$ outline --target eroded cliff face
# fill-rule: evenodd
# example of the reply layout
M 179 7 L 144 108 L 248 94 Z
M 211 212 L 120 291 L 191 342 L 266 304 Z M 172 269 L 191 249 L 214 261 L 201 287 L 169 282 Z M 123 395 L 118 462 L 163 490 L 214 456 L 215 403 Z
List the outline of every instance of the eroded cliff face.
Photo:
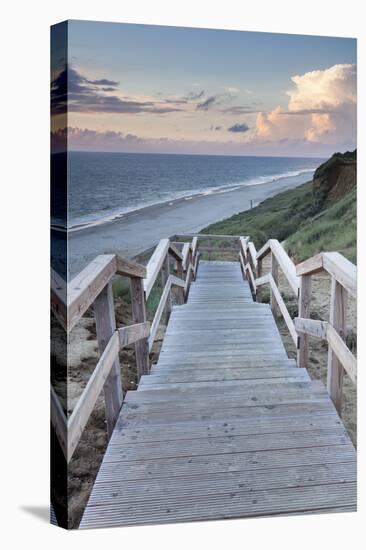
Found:
M 334 154 L 330 159 L 318 167 L 314 174 L 313 181 L 313 187 L 314 195 L 322 208 L 328 206 L 345 195 L 356 186 L 357 171 L 356 167 L 357 161 L 357 150 L 343 154 L 339 153 Z

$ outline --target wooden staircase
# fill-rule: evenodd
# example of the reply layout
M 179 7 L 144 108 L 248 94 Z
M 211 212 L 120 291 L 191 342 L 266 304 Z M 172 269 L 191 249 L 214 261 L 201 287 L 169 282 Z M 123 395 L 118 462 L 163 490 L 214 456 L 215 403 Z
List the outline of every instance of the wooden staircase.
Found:
M 191 284 L 187 304 L 173 306 L 158 363 L 152 366 L 150 374 L 142 376 L 137 390 L 127 393 L 81 523 L 82 528 L 177 522 L 356 510 L 356 456 L 355 451 L 328 393 L 320 381 L 311 381 L 306 369 L 298 368 L 295 361 L 288 359 L 270 307 L 253 301 L 251 289 L 242 275 L 239 262 L 203 262 L 199 264 L 196 280 Z

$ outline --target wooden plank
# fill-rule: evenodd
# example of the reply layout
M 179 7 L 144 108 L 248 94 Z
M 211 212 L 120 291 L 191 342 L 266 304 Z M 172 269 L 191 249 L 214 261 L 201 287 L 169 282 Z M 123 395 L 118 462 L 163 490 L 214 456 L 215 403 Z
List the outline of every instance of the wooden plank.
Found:
M 342 285 L 352 296 L 357 297 L 357 270 L 356 266 L 343 256 L 337 252 L 325 252 L 323 255 L 323 265 L 324 269 Z
M 251 241 L 249 241 L 248 244 L 248 248 L 249 252 L 250 260 L 249 260 L 255 271 L 257 267 L 257 252 L 254 243 Z
M 325 340 L 327 339 L 327 327 L 328 323 L 323 321 L 309 319 L 307 318 L 295 318 L 294 323 L 296 330 L 301 333 L 305 333 L 311 336 Z
M 332 276 L 329 323 L 333 330 L 330 330 L 328 325 L 327 335 L 329 335 L 332 342 L 332 336 L 337 349 L 340 350 L 339 343 L 340 338 L 335 341 L 334 332 L 339 333 L 344 339 L 346 334 L 347 297 L 347 292 L 334 276 Z M 342 364 L 334 350 L 331 344 L 328 350 L 328 359 L 327 386 L 329 394 L 338 412 L 341 411 L 342 398 L 343 378 L 344 372 Z
M 353 383 L 357 383 L 357 361 L 340 336 L 336 330 L 328 323 L 327 332 L 327 337 L 330 347 L 340 363 L 351 379 Z M 328 390 L 332 389 L 328 385 Z M 338 384 L 337 389 L 340 388 Z
M 147 272 L 146 277 L 144 281 L 144 288 L 147 301 L 149 295 L 159 273 L 169 249 L 170 244 L 169 239 L 161 239 L 159 243 L 155 249 L 147 265 Z
M 296 265 L 296 272 L 297 276 L 310 275 L 318 273 L 323 271 L 323 255 L 324 254 L 320 253 Z
M 130 280 L 131 290 L 132 319 L 135 324 L 146 322 L 145 298 L 143 284 L 141 279 L 132 277 Z M 147 338 L 135 342 L 135 353 L 138 381 L 142 374 L 148 374 L 150 368 L 148 340 Z
M 177 304 L 180 305 L 184 304 L 184 289 L 185 283 L 183 279 L 184 278 L 183 267 L 183 260 L 177 260 L 177 278 L 173 275 L 171 275 L 171 280 L 173 285 L 175 285 L 179 287 L 177 291 L 176 296 Z
M 165 305 L 162 314 L 164 320 L 164 324 L 167 325 L 169 320 L 170 315 L 172 310 L 171 289 L 171 279 L 170 282 L 169 291 L 165 301 Z M 161 272 L 162 287 L 164 288 L 169 278 L 170 274 L 170 265 L 169 256 L 167 255 L 162 265 Z
M 168 251 L 169 253 L 174 259 L 178 261 L 182 261 L 183 257 L 183 256 L 179 249 L 170 241 L 169 244 L 169 249 Z
M 186 271 L 188 266 L 189 251 L 190 247 L 190 243 L 184 243 L 182 251 L 183 261 L 183 267 L 184 271 Z
M 110 339 L 101 356 L 97 364 L 68 421 L 68 461 L 70 461 L 95 404 L 98 397 L 108 377 L 118 355 L 119 349 L 119 339 L 117 330 Z
M 150 322 L 141 323 L 124 327 L 118 329 L 119 341 L 120 348 L 122 348 L 132 344 L 140 340 L 141 339 L 149 337 L 150 331 Z
M 116 255 L 116 273 L 121 276 L 145 278 L 147 276 L 147 272 L 146 267 L 131 260 L 126 259 Z
M 93 303 L 96 298 L 103 289 L 110 281 L 116 272 L 116 259 L 115 255 L 99 255 L 75 277 L 68 285 L 68 318 L 67 327 L 68 333 L 72 329 L 85 312 Z
M 297 346 L 297 340 L 298 336 L 293 322 L 289 314 L 286 306 L 278 289 L 273 280 L 272 275 L 269 275 L 270 283 L 273 294 L 276 300 L 283 317 L 286 323 L 288 329 L 295 345 Z
M 65 414 L 63 410 L 59 399 L 54 389 L 51 384 L 50 392 L 51 390 L 51 398 L 50 402 L 51 408 L 51 422 L 54 430 L 57 436 L 60 446 L 65 457 L 67 460 L 67 439 L 68 435 L 67 430 L 67 419 Z
M 67 315 L 68 317 L 67 308 L 67 286 L 66 282 L 55 270 L 51 268 L 51 309 L 53 313 L 60 323 L 64 330 L 67 330 Z
M 271 252 L 271 240 L 267 241 L 257 253 L 257 259 L 262 259 L 266 256 Z
M 152 323 L 151 328 L 148 346 L 150 351 L 153 345 L 158 328 L 159 327 L 162 315 L 168 299 L 169 299 L 171 286 L 171 280 L 169 276 L 163 291 Z
M 196 237 L 194 237 L 191 244 L 192 257 L 195 258 L 196 256 L 197 251 L 198 247 L 198 238 Z
M 96 298 L 93 305 L 94 311 L 98 344 L 100 354 L 103 353 L 110 339 L 116 330 L 116 326 L 112 286 L 110 281 Z M 120 362 L 117 354 L 104 385 L 104 395 L 106 419 L 108 436 L 110 437 L 111 435 L 122 404 L 123 399 Z
M 300 279 L 300 289 L 298 307 L 298 313 L 299 317 L 304 318 L 310 318 L 311 288 L 311 275 L 302 275 Z M 297 349 L 297 360 L 299 368 L 308 368 L 308 363 L 309 347 L 308 336 L 306 332 L 300 334 L 298 338 Z
M 250 263 L 248 262 L 245 266 L 245 272 L 248 273 L 249 273 L 249 280 L 253 294 L 256 294 L 256 284 L 252 269 Z
M 292 512 L 300 512 L 347 505 L 351 505 L 355 508 L 357 503 L 355 483 L 345 483 L 343 484 L 329 484 L 325 492 L 323 485 L 298 488 L 292 488 L 270 489 L 266 491 L 254 491 L 250 493 L 250 498 L 244 498 L 240 493 L 212 496 L 201 499 L 193 497 L 179 499 L 169 507 L 158 501 L 138 502 L 134 505 L 121 503 L 114 506 L 110 504 L 92 507 L 88 508 L 80 527 L 102 526 L 107 527 L 122 525 L 168 523 L 183 521 L 235 518 L 251 517 Z
M 299 283 L 295 266 L 280 243 L 276 239 L 271 239 L 270 244 L 272 253 L 275 257 L 282 271 L 293 291 L 297 298 L 298 297 L 299 287 Z
M 278 262 L 274 254 L 272 252 L 271 257 L 271 274 L 275 284 L 276 284 L 277 288 L 279 283 Z M 270 302 L 272 313 L 275 319 L 278 318 L 280 313 L 276 300 L 274 299 L 272 290 L 271 289 L 270 296 Z

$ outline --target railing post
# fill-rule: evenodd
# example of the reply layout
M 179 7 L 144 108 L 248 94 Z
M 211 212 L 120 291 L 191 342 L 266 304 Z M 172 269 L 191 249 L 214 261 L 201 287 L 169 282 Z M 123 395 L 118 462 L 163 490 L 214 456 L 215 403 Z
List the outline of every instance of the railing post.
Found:
M 311 285 L 311 275 L 302 275 L 300 280 L 300 284 L 298 306 L 298 316 L 302 318 L 309 318 L 310 316 Z M 298 336 L 298 342 L 297 359 L 298 367 L 304 368 L 308 368 L 308 358 L 309 350 L 308 339 L 308 335 L 304 333 Z
M 170 254 L 167 254 L 162 265 L 161 272 L 162 286 L 164 290 L 164 288 L 169 277 L 170 272 L 169 255 Z M 165 323 L 167 325 L 171 312 L 172 307 L 171 298 L 171 291 L 169 291 L 169 294 L 166 303 L 165 309 L 163 314 Z
M 116 328 L 114 305 L 112 288 L 112 284 L 110 281 L 100 293 L 94 301 L 94 309 L 97 337 L 100 354 L 103 352 Z M 121 407 L 123 399 L 120 364 L 119 360 L 117 357 L 104 385 L 104 390 L 105 406 L 108 436 L 110 438 Z
M 177 287 L 177 294 L 176 292 L 177 299 L 177 303 L 180 305 L 184 304 L 184 288 L 182 287 Z M 183 263 L 181 259 L 177 260 L 177 275 L 180 279 L 184 280 L 183 265 Z
M 273 279 L 277 287 L 278 287 L 278 263 L 276 258 L 273 252 L 271 254 L 271 271 Z M 279 310 L 277 302 L 273 294 L 272 289 L 270 289 L 270 303 L 272 312 L 274 317 L 277 318 L 279 317 Z
M 146 316 L 145 297 L 143 283 L 143 278 L 132 277 L 130 278 L 131 290 L 132 316 L 134 323 L 141 323 L 146 321 Z M 142 375 L 149 374 L 149 357 L 148 338 L 145 338 L 135 343 L 135 349 L 138 383 Z
M 262 275 L 262 259 L 258 259 L 257 262 L 257 278 L 260 278 Z M 257 302 L 261 302 L 262 300 L 262 286 L 260 286 L 256 288 L 256 300 Z
M 332 276 L 331 291 L 330 315 L 329 322 L 345 341 L 346 333 L 347 292 L 343 286 Z M 329 346 L 328 356 L 327 390 L 338 412 L 341 412 L 343 380 L 344 371 L 343 367 L 330 347 Z

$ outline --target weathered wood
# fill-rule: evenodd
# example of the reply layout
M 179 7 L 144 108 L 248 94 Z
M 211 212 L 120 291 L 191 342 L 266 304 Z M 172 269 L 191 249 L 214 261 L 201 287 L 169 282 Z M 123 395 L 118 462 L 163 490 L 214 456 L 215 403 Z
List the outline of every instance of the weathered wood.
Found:
M 116 273 L 122 276 L 133 277 L 145 278 L 147 274 L 146 267 L 130 260 L 121 257 L 117 255 L 116 258 Z
M 357 363 L 356 359 L 348 348 L 343 340 L 336 330 L 328 323 L 327 330 L 327 339 L 330 347 L 349 376 L 352 381 L 356 384 L 357 380 Z
M 184 302 L 184 284 L 183 277 L 184 279 L 183 266 L 183 260 L 177 260 L 177 277 L 181 282 L 182 280 L 182 285 L 177 285 L 176 281 L 174 283 L 175 278 L 176 277 L 172 276 L 172 283 L 178 286 L 178 288 L 176 294 L 176 300 L 178 305 L 182 305 Z
M 294 343 L 297 347 L 297 342 L 298 336 L 293 322 L 289 314 L 286 306 L 284 302 L 277 286 L 274 281 L 271 274 L 269 277 L 270 283 L 274 298 L 277 302 L 279 309 L 281 312 Z
M 310 275 L 318 273 L 323 271 L 323 254 L 320 253 L 296 265 L 296 272 L 297 276 Z
M 190 244 L 191 243 L 184 243 L 182 251 L 183 261 L 183 267 L 184 271 L 186 271 L 188 267 Z
M 163 290 L 151 327 L 151 329 L 148 346 L 150 351 L 153 345 L 158 328 L 165 308 L 170 296 L 171 284 L 171 280 L 169 276 Z
M 97 297 L 94 302 L 94 313 L 96 325 L 97 338 L 100 354 L 102 354 L 112 336 L 116 329 L 113 295 L 111 281 L 104 288 Z M 121 376 L 121 367 L 117 356 L 104 385 L 104 394 L 106 417 L 108 436 L 111 436 L 123 399 Z
M 180 251 L 172 242 L 169 242 L 169 247 L 168 251 L 169 253 L 175 260 L 180 261 L 183 259 L 182 253 Z
M 302 318 L 310 318 L 311 288 L 311 275 L 302 275 L 300 281 L 299 305 L 298 310 L 298 316 Z M 301 333 L 298 339 L 297 352 L 297 360 L 299 368 L 307 368 L 308 366 L 309 345 L 307 333 Z
M 278 273 L 278 262 L 275 255 L 272 252 L 271 257 L 271 274 L 275 284 L 278 288 L 278 280 L 279 282 Z M 270 302 L 272 313 L 275 319 L 279 317 L 279 311 L 276 300 L 274 299 L 273 294 L 271 289 L 270 294 Z M 260 261 L 262 260 L 257 260 Z
M 124 327 L 118 329 L 119 338 L 119 342 L 120 348 L 122 348 L 135 343 L 141 339 L 149 337 L 150 331 L 150 325 L 149 321 L 144 323 L 141 323 Z
M 318 320 L 314 320 L 306 318 L 295 318 L 294 322 L 297 332 L 307 334 L 311 336 L 325 340 L 327 339 L 327 331 L 328 323 L 323 321 Z
M 54 389 L 51 384 L 51 398 L 50 402 L 51 408 L 51 422 L 54 430 L 58 439 L 60 446 L 65 457 L 67 460 L 67 440 L 68 436 L 67 427 L 67 419 L 65 414 L 63 410 L 59 399 Z
M 299 284 L 295 266 L 280 243 L 276 239 L 271 239 L 270 244 L 272 253 L 275 257 L 281 269 L 293 291 L 298 298 Z
M 119 339 L 117 330 L 110 339 L 99 360 L 69 419 L 68 424 L 68 461 L 70 461 L 96 402 L 99 395 L 104 386 L 118 355 L 119 347 Z
M 146 321 L 145 297 L 143 283 L 141 279 L 132 277 L 130 280 L 131 292 L 132 318 L 134 323 L 145 323 Z M 148 339 L 146 338 L 135 343 L 135 350 L 137 373 L 138 381 L 143 374 L 148 374 L 150 366 L 149 361 L 149 354 Z
M 144 288 L 146 296 L 147 300 L 154 285 L 157 277 L 161 269 L 169 250 L 170 244 L 169 239 L 161 239 L 159 243 L 155 249 L 147 265 L 147 272 L 146 277 L 144 281 Z
M 266 256 L 271 252 L 271 240 L 267 241 L 257 253 L 257 259 L 262 259 Z
M 68 310 L 67 329 L 70 331 L 86 311 L 93 303 L 99 294 L 106 286 L 110 281 L 116 272 L 116 259 L 115 255 L 99 255 L 75 277 L 68 285 Z
M 241 278 L 239 262 L 202 262 L 186 305 L 173 307 L 157 364 L 153 366 L 149 375 L 142 378 L 137 391 L 128 392 L 116 427 L 99 472 L 80 527 L 88 527 L 260 516 L 354 509 L 356 500 L 356 472 L 355 451 L 321 381 L 311 381 L 306 369 L 298 369 L 294 360 L 289 360 L 269 306 L 252 301 L 248 283 Z M 271 285 L 284 315 L 289 316 L 273 277 L 268 273 L 266 283 Z M 187 266 L 187 285 L 194 268 L 191 261 Z M 173 285 L 173 275 L 168 278 Z
M 337 281 L 335 277 L 332 277 L 331 290 L 330 315 L 329 323 L 342 338 L 345 338 L 346 332 L 347 295 L 345 288 Z M 338 356 L 335 352 L 331 344 L 328 351 L 327 389 L 337 410 L 341 410 L 342 397 L 343 379 L 344 370 Z M 330 331 L 331 337 L 332 340 L 332 331 Z M 333 338 L 333 344 L 336 342 Z M 328 334 L 329 336 L 329 327 Z
M 357 267 L 353 264 L 342 255 L 337 252 L 323 252 L 323 265 L 324 269 L 342 285 L 352 296 L 357 297 Z
M 67 286 L 66 282 L 55 270 L 51 268 L 51 309 L 53 313 L 60 323 L 64 330 L 67 330 L 67 318 L 68 314 L 67 309 Z
M 248 242 L 249 257 L 249 261 L 253 269 L 253 271 L 256 271 L 257 267 L 257 252 L 254 243 L 251 241 Z
M 260 303 L 262 300 L 262 287 L 260 286 L 256 286 L 256 301 Z M 262 261 L 260 258 L 257 262 L 257 267 L 256 274 L 257 278 L 260 278 L 262 275 Z
M 172 309 L 171 290 L 170 292 L 171 285 L 170 281 L 169 291 L 165 301 L 165 306 L 162 315 L 164 319 L 164 324 L 167 325 Z M 162 287 L 164 288 L 169 278 L 170 274 L 170 267 L 169 256 L 167 255 L 162 265 L 161 272 Z
M 252 269 L 250 263 L 248 262 L 245 266 L 245 273 L 248 273 L 249 275 L 248 279 L 253 293 L 255 296 L 256 292 L 256 284 Z

